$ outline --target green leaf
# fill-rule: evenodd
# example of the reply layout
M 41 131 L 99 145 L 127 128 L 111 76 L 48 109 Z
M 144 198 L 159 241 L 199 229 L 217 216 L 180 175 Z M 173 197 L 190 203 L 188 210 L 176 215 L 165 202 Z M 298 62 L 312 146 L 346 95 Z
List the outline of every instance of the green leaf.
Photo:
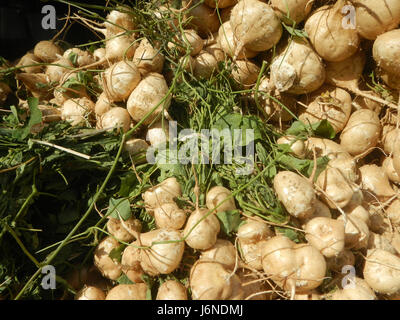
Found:
M 146 296 L 146 300 L 152 300 L 152 289 L 154 285 L 155 281 L 153 278 L 145 274 L 144 273 L 141 277 L 143 281 L 147 286 Z
M 314 164 L 314 160 L 304 159 L 299 159 L 290 155 L 282 154 L 277 157 L 277 162 L 286 167 L 292 170 L 300 171 L 304 176 L 310 177 L 313 170 Z M 317 158 L 317 166 L 315 178 L 316 179 L 320 173 L 325 169 L 330 159 L 326 157 Z
M 280 234 L 285 236 L 292 240 L 293 241 L 297 243 L 299 243 L 301 239 L 300 239 L 299 235 L 296 231 L 292 229 L 279 227 L 275 227 L 275 230 L 276 234 Z
M 74 66 L 77 66 L 78 54 L 77 54 L 74 52 L 70 52 L 69 56 L 68 57 L 68 58 Z
M 17 124 L 20 124 L 18 114 L 18 112 L 15 106 L 13 105 L 11 106 L 10 107 L 11 112 L 12 110 L 12 115 L 13 115 Z
M 232 113 L 224 116 L 218 119 L 214 124 L 212 128 L 221 131 L 227 128 L 230 129 L 231 133 L 232 139 L 239 133 L 241 133 L 241 141 L 235 141 L 235 144 L 239 146 L 245 146 L 251 141 L 245 141 L 251 139 L 254 141 L 262 139 L 262 131 L 264 126 L 260 119 L 254 116 L 244 116 L 240 114 L 236 113 Z M 246 130 L 253 130 L 253 135 L 249 137 L 246 137 Z M 234 133 L 236 129 L 236 134 Z
M 109 257 L 113 260 L 119 263 L 120 263 L 122 258 L 122 254 L 124 250 L 126 247 L 126 245 L 122 244 L 116 248 L 112 249 L 110 253 L 109 252 Z
M 31 129 L 34 125 L 40 124 L 42 121 L 42 114 L 39 108 L 38 109 L 38 104 L 39 102 L 37 98 L 31 97 L 29 98 L 28 99 L 28 107 L 29 105 L 30 114 L 28 122 L 25 127 L 18 129 L 13 132 L 13 137 L 17 139 L 22 140 L 26 138 L 30 133 Z
M 308 38 L 308 35 L 306 31 L 304 30 L 297 29 L 293 27 L 289 26 L 284 23 L 282 23 L 282 24 L 287 31 L 287 32 L 293 36 L 303 38 Z
M 110 198 L 109 203 L 109 209 L 108 207 L 107 216 L 110 212 L 112 213 L 108 216 L 118 219 L 120 217 L 125 221 L 131 217 L 131 211 L 130 204 L 128 199 L 120 199 Z
M 126 275 L 127 274 L 123 274 L 115 281 L 119 284 L 133 284 L 135 283 L 131 281 Z
M 232 232 L 237 232 L 239 227 L 242 222 L 240 214 L 238 210 L 229 210 L 231 211 L 227 211 L 219 212 L 216 214 L 221 223 L 221 228 L 224 233 L 229 236 L 232 235 Z
M 136 176 L 133 172 L 129 172 L 123 176 L 120 177 L 121 183 L 120 188 L 118 192 L 118 195 L 122 197 L 129 197 L 140 185 L 138 184 L 138 180 Z
M 315 135 L 330 139 L 331 139 L 335 138 L 336 134 L 331 124 L 325 119 L 323 120 L 318 122 L 311 125 L 311 126 L 300 121 L 294 121 L 290 128 L 286 130 L 286 134 L 289 135 L 293 135 L 298 136 L 304 134 L 308 134 L 310 131 Z
M 321 121 L 313 125 L 312 125 L 315 135 L 323 137 L 330 139 L 334 139 L 336 135 L 335 131 L 331 124 L 325 119 Z

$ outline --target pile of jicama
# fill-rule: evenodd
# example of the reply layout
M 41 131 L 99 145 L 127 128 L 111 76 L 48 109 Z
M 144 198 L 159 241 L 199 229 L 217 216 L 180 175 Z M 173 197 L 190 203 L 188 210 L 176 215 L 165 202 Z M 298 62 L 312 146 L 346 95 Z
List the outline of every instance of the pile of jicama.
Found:
M 153 43 L 138 32 L 125 32 L 137 27 L 128 6 L 119 7 L 109 13 L 103 24 L 81 17 L 74 17 L 104 37 L 105 47 L 91 52 L 75 48 L 64 51 L 53 41 L 42 41 L 16 63 L 19 68 L 16 78 L 39 102 L 44 121 L 34 129 L 37 133 L 50 121 L 66 120 L 69 124 L 128 132 L 137 122 L 146 128 L 145 133 L 126 141 L 125 150 L 133 155 L 168 140 L 168 132 L 164 123 L 173 97 L 168 88 L 181 78 L 170 75 L 179 72 L 207 80 L 220 71 L 221 63 L 228 62 L 232 79 L 248 100 L 263 111 L 263 121 L 274 124 L 281 135 L 276 144 L 290 145 L 291 154 L 300 159 L 330 158 L 326 168 L 316 176 L 316 171 L 309 179 L 294 171 L 279 171 L 272 181 L 275 194 L 306 241 L 298 243 L 274 231 L 270 222 L 258 217 L 246 215 L 236 203 L 234 195 L 225 186 L 214 186 L 206 193 L 206 208 L 197 205 L 192 213 L 181 209 L 176 201 L 182 194 L 182 187 L 175 178 L 168 178 L 142 194 L 146 212 L 154 218 L 157 228 L 142 234 L 139 219 L 108 218 L 107 235 L 96 247 L 93 267 L 74 274 L 69 283 L 77 292 L 76 299 L 130 299 L 134 300 L 147 299 L 150 288 L 145 278 L 171 274 L 180 268 L 186 247 L 200 252 L 199 258 L 190 268 L 190 275 L 185 283 L 171 279 L 160 284 L 156 298 L 160 300 L 211 299 L 332 299 L 341 300 L 364 299 L 399 299 L 400 289 L 400 143 L 399 99 L 400 83 L 400 2 L 396 0 L 336 0 L 324 5 L 308 0 L 206 0 L 202 1 L 183 1 L 179 10 L 171 6 L 168 1 L 161 1 L 152 19 L 170 16 L 169 26 L 175 33 L 168 45 Z M 294 118 L 310 126 L 326 119 L 336 134 L 336 139 L 284 135 Z M 215 213 L 239 209 L 243 218 L 233 242 L 219 238 L 221 227 Z M 100 70 L 93 79 L 102 92 L 95 96 L 82 85 L 64 86 L 78 78 L 80 70 Z M 165 71 L 165 50 L 176 53 L 175 69 Z M 120 261 L 109 254 L 122 243 L 126 244 Z M 4 102 L 11 90 L 0 81 L 0 102 Z M 124 274 L 131 283 L 118 285 L 115 281 Z M 366 72 L 373 73 L 374 87 L 366 77 Z M 19 108 L 28 109 L 26 101 L 21 100 Z

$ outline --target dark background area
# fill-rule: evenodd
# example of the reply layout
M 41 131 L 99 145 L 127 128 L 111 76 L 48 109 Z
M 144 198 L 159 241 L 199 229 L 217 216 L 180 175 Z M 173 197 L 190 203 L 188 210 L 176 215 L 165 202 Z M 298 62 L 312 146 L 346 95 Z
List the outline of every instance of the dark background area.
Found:
M 65 17 L 68 11 L 68 5 L 54 1 L 28 0 L 0 0 L 0 56 L 12 61 L 22 56 L 34 47 L 36 43 L 42 40 L 50 40 L 64 26 L 65 20 L 60 21 L 57 19 Z M 81 44 L 98 39 L 93 33 L 83 26 L 78 23 L 73 23 L 64 40 L 72 44 Z M 56 10 L 57 20 L 56 30 L 46 30 L 42 28 L 42 20 L 45 15 L 41 13 L 42 7 L 49 4 L 54 6 Z M 86 3 L 105 5 L 106 1 L 86 1 Z M 79 10 L 71 6 L 71 12 L 76 12 Z M 99 10 L 98 13 L 105 17 L 106 13 Z M 76 2 L 85 2 L 78 0 Z

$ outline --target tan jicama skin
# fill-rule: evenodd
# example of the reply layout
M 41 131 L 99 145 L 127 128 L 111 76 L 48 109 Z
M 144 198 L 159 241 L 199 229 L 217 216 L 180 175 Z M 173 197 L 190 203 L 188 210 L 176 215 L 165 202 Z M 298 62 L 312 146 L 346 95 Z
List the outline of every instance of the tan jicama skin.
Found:
M 138 85 L 141 80 L 141 76 L 139 70 L 133 62 L 127 61 L 120 61 L 107 69 L 104 75 L 105 87 L 105 91 L 108 97 L 113 101 L 122 101 L 127 99 L 131 93 Z
M 386 209 L 386 213 L 388 217 L 393 224 L 397 226 L 400 226 L 400 200 L 396 199 L 389 205 L 390 206 Z
M 363 271 L 364 279 L 373 290 L 379 293 L 387 294 L 389 295 L 397 293 L 400 289 L 400 258 L 397 256 L 391 253 L 381 249 L 374 249 L 369 251 L 367 255 L 366 260 Z
M 203 50 L 194 58 L 194 74 L 196 78 L 202 78 L 209 79 L 214 73 L 218 71 L 218 62 L 214 56 L 208 52 Z
M 309 96 L 306 96 L 304 103 L 308 105 L 306 109 L 299 114 L 299 119 L 307 124 L 312 124 L 325 119 L 331 124 L 336 133 L 342 131 L 350 117 L 352 106 L 352 100 L 350 94 L 344 90 L 339 88 L 325 85 L 320 88 Z
M 353 55 L 357 50 L 360 43 L 360 38 L 355 28 L 343 28 L 342 23 L 344 16 L 341 12 L 343 8 L 346 4 L 346 0 L 338 0 L 334 6 L 323 6 L 316 10 L 307 20 L 305 24 L 305 30 L 309 36 L 311 42 L 317 53 L 326 61 L 341 61 Z
M 370 232 L 368 244 L 367 249 L 381 249 L 396 255 L 397 253 L 396 249 L 393 247 L 390 240 L 382 235 L 372 232 Z
M 164 282 L 163 282 L 159 288 L 157 293 L 156 300 L 188 300 L 186 288 L 180 282 L 173 280 L 169 280 Z
M 131 9 L 127 6 L 117 6 L 116 10 L 112 10 L 107 16 L 104 25 L 109 32 L 112 33 L 117 34 L 124 31 L 129 30 L 135 30 L 135 24 L 133 18 L 133 13 Z
M 376 296 L 374 292 L 365 280 L 356 276 L 354 279 L 349 279 L 349 282 L 345 288 L 336 290 L 333 294 L 328 297 L 329 300 L 376 300 Z
M 175 177 L 171 177 L 166 179 L 159 184 L 151 188 L 142 194 L 143 199 L 145 203 L 146 209 L 148 212 L 152 212 L 156 208 L 165 203 L 169 203 L 173 202 L 175 198 L 182 196 L 182 192 L 181 187 L 179 183 Z
M 356 217 L 362 220 L 369 226 L 371 221 L 370 220 L 370 215 L 368 211 L 361 205 L 359 205 L 352 208 L 350 207 L 348 210 L 347 205 L 344 209 L 344 211 L 350 218 L 352 217 Z
M 87 19 L 81 18 L 83 22 L 92 29 L 103 34 L 105 37 L 105 55 L 96 62 L 86 66 L 96 66 L 108 61 L 115 62 L 125 59 L 131 59 L 135 52 L 137 45 L 135 41 L 135 34 L 126 33 L 127 31 L 131 31 L 135 29 L 135 25 L 132 16 L 132 10 L 126 6 L 124 7 L 116 8 L 116 10 L 112 10 L 106 17 L 106 21 L 102 25 L 106 28 L 99 28 L 89 23 Z
M 46 69 L 45 74 L 49 77 L 50 81 L 55 82 L 59 82 L 64 74 L 71 68 L 73 67 L 73 66 L 70 60 L 66 58 L 61 57 L 61 58 L 55 61 L 54 64 L 56 64 L 59 66 L 54 65 L 50 65 L 46 67 Z
M 42 61 L 46 63 L 51 63 L 55 61 L 61 57 L 63 55 L 64 51 L 57 45 L 50 41 L 40 41 L 35 45 L 33 53 L 37 57 Z
M 324 257 L 317 249 L 310 245 L 306 244 L 297 244 L 283 236 L 276 236 L 267 241 L 264 245 L 262 251 L 262 259 L 264 272 L 274 280 L 278 285 L 282 286 L 286 290 L 298 293 L 305 293 L 318 287 L 322 282 L 325 276 L 326 268 L 326 263 Z
M 86 266 L 81 266 L 74 268 L 72 272 L 68 274 L 66 280 L 69 286 L 76 291 L 78 291 L 87 286 L 97 287 L 98 288 L 105 292 L 109 290 L 111 286 L 111 281 L 103 277 L 97 268 L 93 265 Z
M 76 64 L 74 64 L 78 67 L 82 67 L 91 64 L 95 62 L 95 59 L 91 53 L 87 51 L 82 50 L 78 48 L 73 48 L 66 50 L 63 55 L 64 58 L 67 59 L 71 61 L 72 57 L 75 56 L 76 58 Z
M 377 71 L 377 75 L 383 80 L 388 87 L 393 89 L 400 90 L 400 75 L 389 72 L 386 71 L 382 69 L 378 69 Z M 396 105 L 392 104 L 390 105 L 393 107 Z
M 295 136 L 291 136 L 289 135 L 287 136 L 283 136 L 277 140 L 277 144 L 286 144 L 290 146 L 290 149 L 293 154 L 299 158 L 304 158 L 306 153 L 305 148 L 305 144 L 303 140 L 299 139 Z
M 337 256 L 334 256 L 326 259 L 327 265 L 327 269 L 330 270 L 341 273 L 343 269 L 344 266 L 354 266 L 355 262 L 355 257 L 351 250 L 345 250 L 341 251 Z
M 315 210 L 313 214 L 313 215 L 308 218 L 302 219 L 300 220 L 302 224 L 302 228 L 304 229 L 307 223 L 311 220 L 317 217 L 332 218 L 332 215 L 330 210 L 328 206 L 318 199 L 317 199 L 315 203 Z
M 382 168 L 387 175 L 390 181 L 394 183 L 400 183 L 400 177 L 398 173 L 396 171 L 393 165 L 393 158 L 389 157 L 386 157 L 382 163 Z
M 354 192 L 351 183 L 342 173 L 338 168 L 328 167 L 318 176 L 316 184 L 320 188 L 317 190 L 321 191 L 321 199 L 332 209 L 343 208 L 349 203 L 353 196 Z
M 397 232 L 393 232 L 387 231 L 383 233 L 382 236 L 390 241 L 390 245 L 396 250 L 396 254 L 399 255 L 400 253 L 400 234 Z
M 224 51 L 218 42 L 218 40 L 216 40 L 216 43 L 213 43 L 204 47 L 204 50 L 212 55 L 218 63 L 219 62 L 225 61 L 226 57 Z
M 366 94 L 368 96 L 373 96 L 375 100 L 376 99 L 381 100 L 379 97 L 379 94 L 373 91 L 361 91 L 361 95 L 357 95 L 353 100 L 353 105 L 358 109 L 369 109 L 373 111 L 378 114 L 380 114 L 381 110 L 382 110 L 383 104 L 378 102 L 374 100 L 372 100 L 362 95 Z M 350 92 L 352 91 L 348 89 Z
M 363 50 L 358 50 L 357 52 L 348 58 L 339 62 L 326 62 L 326 83 L 339 87 L 349 91 L 357 95 L 354 102 L 361 100 L 360 106 L 362 109 L 364 104 L 366 109 L 370 109 L 376 112 L 380 110 L 382 104 L 394 107 L 395 105 L 382 99 L 373 91 L 364 91 L 359 88 L 359 82 L 365 66 L 366 60 L 365 54 Z
M 183 35 L 180 35 L 180 37 L 176 37 L 176 42 L 181 42 L 181 46 L 184 48 L 178 47 L 178 50 L 185 54 L 188 49 L 191 56 L 195 56 L 203 49 L 204 43 L 202 39 L 197 33 L 196 31 L 192 29 L 189 29 L 184 31 Z M 174 46 L 176 45 L 174 44 L 170 44 Z
M 218 219 L 213 213 L 209 213 L 209 209 L 199 209 L 192 212 L 188 219 L 185 227 L 183 233 L 185 237 L 185 241 L 188 246 L 194 249 L 205 250 L 209 249 L 215 244 L 217 240 L 217 236 L 220 230 L 220 224 Z
M 244 88 L 252 86 L 256 83 L 259 75 L 260 69 L 257 65 L 249 60 L 237 60 L 233 66 L 232 68 L 232 72 L 231 73 L 233 78 L 237 83 L 240 87 L 244 87 Z
M 157 229 L 140 235 L 138 241 L 142 246 L 146 246 L 151 248 L 141 249 L 140 252 L 140 256 L 141 266 L 146 273 L 153 276 L 161 274 L 169 274 L 179 267 L 184 251 L 185 245 L 180 231 L 169 229 Z
M 164 228 L 177 230 L 181 229 L 184 225 L 187 217 L 185 212 L 176 205 L 175 201 L 170 203 L 165 203 L 154 209 L 154 216 L 156 224 L 158 228 Z
M 134 36 L 130 36 L 124 33 L 120 33 L 122 34 L 106 36 L 106 46 L 105 44 L 106 53 L 103 60 L 99 60 L 96 64 L 101 64 L 105 61 L 109 61 L 113 62 L 120 61 L 124 59 L 132 59 L 134 55 L 137 45 L 138 44 L 134 42 L 135 40 Z
M 289 214 L 297 218 L 306 218 L 311 216 L 315 210 L 316 195 L 311 183 L 306 179 L 296 173 L 288 171 L 282 171 L 277 174 L 274 179 L 274 189 L 280 201 L 282 202 Z
M 124 151 L 128 152 L 132 159 L 139 156 L 144 158 L 142 161 L 138 160 L 139 163 L 147 161 L 146 156 L 146 152 L 149 147 L 149 146 L 145 140 L 133 138 L 126 141 L 124 147 Z
M 375 40 L 379 35 L 396 28 L 400 22 L 400 3 L 396 0 L 354 0 L 353 3 L 356 9 L 356 27 L 359 34 L 363 37 L 370 40 Z
M 207 261 L 216 262 L 222 264 L 226 269 L 230 270 L 234 269 L 237 262 L 237 252 L 235 247 L 230 241 L 226 240 L 218 239 L 214 245 L 210 248 L 206 250 L 201 253 L 200 260 Z
M 94 111 L 95 105 L 92 101 L 87 98 L 79 98 L 77 99 L 70 99 L 64 102 L 62 106 L 61 113 L 62 120 L 68 121 L 72 126 L 76 126 L 90 122 L 94 115 Z
M 320 57 L 313 50 L 306 40 L 302 39 L 293 39 L 289 44 L 273 61 L 271 67 L 271 79 L 276 88 L 280 91 L 295 94 L 306 94 L 314 91 L 321 87 L 325 80 L 326 75 L 324 66 Z
M 109 256 L 110 252 L 114 249 L 118 248 L 120 244 L 117 240 L 111 237 L 107 237 L 101 241 L 97 247 L 94 253 L 94 263 L 103 276 L 111 280 L 116 280 L 120 276 L 122 271 L 121 268 L 121 264 L 116 261 L 112 260 Z
M 347 221 L 345 224 L 345 247 L 348 249 L 353 249 L 357 250 L 368 247 L 368 241 L 370 232 L 368 226 L 365 221 L 357 217 L 351 216 L 353 217 L 347 216 Z M 337 220 L 345 222 L 344 216 L 340 216 Z
M 295 96 L 288 94 L 279 92 L 275 87 L 273 83 L 267 78 L 265 77 L 261 79 L 258 88 L 257 97 L 259 105 L 264 108 L 265 111 L 269 118 L 267 120 L 271 119 L 272 121 L 279 122 L 284 122 L 292 120 L 293 116 L 296 112 L 297 101 Z M 256 95 L 254 93 L 254 99 L 256 99 Z M 256 89 L 256 86 L 253 88 Z
M 98 118 L 104 114 L 108 111 L 113 107 L 112 103 L 108 98 L 106 93 L 104 92 L 102 92 L 98 98 L 95 105 L 95 110 L 96 118 Z
M 253 51 L 265 51 L 270 49 L 280 40 L 283 30 L 279 19 L 272 8 L 268 4 L 255 0 L 241 0 L 232 10 L 230 18 L 230 22 L 237 44 L 235 56 L 245 47 Z
M 139 283 L 143 282 L 142 276 L 145 274 L 141 266 L 140 259 L 141 259 L 140 254 L 140 248 L 139 250 L 140 245 L 138 241 L 136 241 L 130 244 L 132 245 L 126 247 L 123 252 L 121 260 L 121 270 L 131 281 L 135 283 Z
M 46 100 L 51 97 L 51 93 L 48 88 L 48 83 L 49 85 L 50 80 L 48 76 L 42 73 L 19 73 L 15 75 L 15 79 L 21 81 L 34 97 L 39 98 L 39 100 Z
M 390 184 L 388 177 L 386 173 L 383 168 L 373 164 L 370 165 L 364 165 L 359 168 L 361 175 L 362 188 L 371 192 L 377 196 L 381 200 L 387 199 L 393 196 L 395 192 Z
M 256 56 L 259 53 L 244 47 L 239 51 L 237 51 L 237 42 L 234 35 L 231 25 L 229 21 L 222 23 L 219 29 L 218 34 L 218 42 L 223 51 L 229 56 L 234 57 L 236 53 L 236 59 L 241 60 L 241 59 L 252 58 Z
M 306 225 L 304 229 L 308 243 L 312 245 L 320 251 L 324 256 L 328 258 L 336 256 L 340 254 L 344 250 L 345 240 L 345 228 L 343 222 L 328 218 L 322 217 L 317 217 L 310 220 Z
M 105 300 L 146 300 L 147 296 L 147 285 L 143 283 L 138 283 L 136 284 L 120 284 L 111 289 L 108 293 Z
M 100 48 L 96 49 L 93 53 L 93 57 L 94 57 L 96 61 L 104 61 L 105 59 L 106 53 L 106 49 L 104 48 Z
M 33 65 L 38 63 L 42 63 L 42 62 L 37 56 L 32 53 L 27 53 L 20 59 L 17 65 L 17 67 L 28 65 Z M 42 69 L 43 66 L 31 66 L 29 67 L 21 68 L 20 70 L 27 73 L 41 73 Z
M 384 136 L 383 137 L 383 148 L 386 154 L 390 155 L 389 156 L 393 154 L 395 147 L 400 141 L 400 129 L 397 129 L 395 128 L 382 135 Z M 383 133 L 385 129 L 384 127 L 383 131 Z
M 329 139 L 311 137 L 307 139 L 305 144 L 309 154 L 311 158 L 313 154 L 313 149 L 315 149 L 317 157 L 321 157 L 325 156 L 332 160 L 335 159 L 342 159 L 346 160 L 348 159 L 352 159 L 352 156 L 339 144 Z
M 287 24 L 292 26 L 293 22 L 299 23 L 305 19 L 311 11 L 312 7 L 312 1 L 308 0 L 271 0 L 271 6 L 275 11 L 278 17 L 283 20 Z
M 107 231 L 117 239 L 121 241 L 127 242 L 131 242 L 135 238 L 135 234 L 140 233 L 142 226 L 140 220 L 131 217 L 124 221 L 123 222 L 119 219 L 114 218 L 110 217 L 107 223 Z
M 151 72 L 161 73 L 163 68 L 165 58 L 158 48 L 153 47 L 153 46 L 146 38 L 141 41 L 134 54 L 133 61 L 137 66 L 141 74 L 144 75 Z
M 11 93 L 11 90 L 9 86 L 3 82 L 0 82 L 0 105 L 5 102 L 7 98 L 9 93 Z
M 398 146 L 396 146 L 393 152 L 393 166 L 397 174 L 400 175 L 400 147 Z
M 103 129 L 108 129 L 111 131 L 118 127 L 117 133 L 122 129 L 123 132 L 127 132 L 130 129 L 132 121 L 130 116 L 128 112 L 125 108 L 119 107 L 113 107 L 108 111 L 101 116 L 97 123 L 97 127 Z
M 207 208 L 211 210 L 217 207 L 218 206 L 219 207 L 213 211 L 216 212 L 221 212 L 225 211 L 236 210 L 236 207 L 234 198 L 230 190 L 222 186 L 215 186 L 210 189 L 207 193 L 206 198 L 206 204 Z
M 350 117 L 345 128 L 343 130 L 340 136 L 340 145 L 353 156 L 371 152 L 378 142 L 381 132 L 381 126 L 378 115 L 373 111 L 366 109 L 362 109 L 354 112 Z
M 240 246 L 241 251 L 243 255 L 243 259 L 246 264 L 253 269 L 258 270 L 262 270 L 262 248 L 266 240 L 274 236 L 274 235 L 270 228 L 264 222 L 251 219 L 247 219 L 246 223 L 241 225 L 238 230 L 237 236 L 239 240 L 238 242 Z
M 191 8 L 187 12 L 186 19 L 190 19 L 189 26 L 197 30 L 200 36 L 207 37 L 211 33 L 215 33 L 218 29 L 220 25 L 218 16 L 215 9 L 213 9 L 203 3 L 200 3 L 196 0 Z
M 234 285 L 241 282 L 237 275 L 232 275 L 232 271 L 225 269 L 221 263 L 198 260 L 191 269 L 190 274 L 190 285 L 193 300 L 229 300 L 232 296 L 234 292 Z
M 267 283 L 261 280 L 261 276 L 256 273 L 249 270 L 245 268 L 239 268 L 236 273 L 240 279 L 242 283 L 242 288 L 244 292 L 243 299 L 246 300 L 271 300 L 275 297 L 273 293 L 272 287 Z
M 106 296 L 104 292 L 100 289 L 96 287 L 90 286 L 86 286 L 81 290 L 79 291 L 75 297 L 75 300 L 105 300 Z
M 148 128 L 146 136 L 146 140 L 151 144 L 149 145 L 156 146 L 165 143 L 169 140 L 169 125 L 167 121 L 166 121 L 161 120 L 154 123 Z
M 347 159 L 346 159 L 340 158 L 342 159 L 333 159 L 329 161 L 329 167 L 335 168 L 339 170 L 344 177 L 349 181 L 352 182 L 357 183 L 359 179 L 359 171 L 357 167 L 357 164 L 356 159 L 351 158 Z
M 323 300 L 323 295 L 322 295 L 315 290 L 311 290 L 311 291 L 306 293 L 300 294 L 295 294 L 293 298 L 293 300 Z
M 171 97 L 168 93 L 169 89 L 165 79 L 163 75 L 156 73 L 148 73 L 132 92 L 127 102 L 127 109 L 133 120 L 136 122 L 142 121 L 149 112 L 151 113 L 143 122 L 143 124 L 149 124 L 169 108 L 171 101 Z M 152 113 L 151 111 L 157 106 L 157 107 Z
M 378 66 L 387 72 L 392 74 L 399 75 L 400 73 L 400 57 L 398 56 L 398 52 L 400 49 L 400 29 L 396 29 L 383 34 L 379 36 L 375 41 L 373 47 L 373 56 Z

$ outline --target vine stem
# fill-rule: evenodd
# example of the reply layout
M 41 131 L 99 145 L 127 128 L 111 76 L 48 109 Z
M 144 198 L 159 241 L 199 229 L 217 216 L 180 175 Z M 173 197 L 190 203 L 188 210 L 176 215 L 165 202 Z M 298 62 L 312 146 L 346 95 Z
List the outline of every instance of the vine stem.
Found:
M 93 199 L 90 206 L 80 220 L 70 232 L 67 236 L 53 252 L 40 264 L 38 269 L 27 282 L 24 287 L 20 290 L 18 294 L 15 298 L 15 300 L 19 300 L 23 294 L 26 290 L 31 284 L 40 274 L 42 270 L 43 266 L 50 264 L 66 244 L 72 237 L 76 232 L 92 211 L 101 193 L 102 193 L 116 168 L 117 164 L 122 152 L 126 137 L 126 134 L 124 134 L 117 154 L 112 166 L 107 175 L 100 188 Z
M 178 69 L 177 75 L 175 76 L 172 84 L 164 98 L 137 123 L 134 127 L 124 134 L 117 154 L 112 166 L 100 188 L 93 199 L 90 206 L 80 220 L 70 232 L 67 236 L 52 253 L 48 256 L 46 260 L 41 263 L 38 269 L 31 277 L 13 300 L 19 300 L 27 289 L 31 284 L 40 274 L 42 270 L 43 266 L 50 264 L 62 249 L 69 241 L 74 235 L 78 229 L 87 218 L 94 208 L 95 204 L 102 193 L 115 170 L 123 149 L 126 139 L 159 107 L 168 97 L 171 93 L 176 84 L 176 80 L 182 71 Z

